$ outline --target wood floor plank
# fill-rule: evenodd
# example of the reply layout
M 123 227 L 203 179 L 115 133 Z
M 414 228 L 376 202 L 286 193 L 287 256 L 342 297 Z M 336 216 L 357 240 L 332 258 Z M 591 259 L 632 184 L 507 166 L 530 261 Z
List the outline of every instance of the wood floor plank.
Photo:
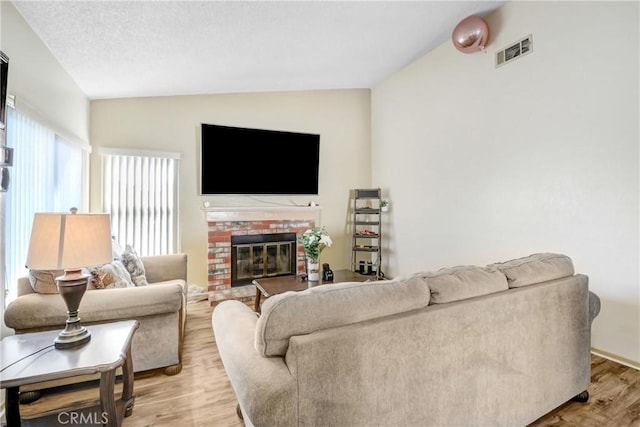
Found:
M 585 403 L 569 402 L 565 404 L 536 421 L 529 427 L 566 426 L 593 427 L 609 426 L 614 427 L 635 427 L 640 426 L 640 371 L 611 361 L 598 356 L 592 355 L 591 372 L 591 382 L 588 388 L 590 395 L 589 401 Z
M 166 376 L 161 371 L 137 374 L 134 384 L 135 404 L 132 415 L 124 420 L 123 427 L 202 427 L 206 426 L 225 427 L 243 427 L 243 422 L 236 415 L 236 399 L 217 351 L 211 324 L 212 309 L 207 301 L 189 303 L 183 355 L 183 371 L 176 376 Z M 640 371 L 594 355 L 591 366 L 592 376 L 589 388 L 590 398 L 587 403 L 569 402 L 532 423 L 529 427 L 640 427 Z M 29 405 L 21 405 L 21 412 L 33 416 L 40 412 L 50 411 L 53 406 L 63 403 L 67 406 L 74 402 L 85 402 L 97 396 L 97 390 L 85 390 L 73 390 L 64 394 L 48 395 Z M 121 390 L 121 385 L 117 385 L 115 390 Z
M 160 372 L 148 378 L 136 379 L 134 386 L 136 397 L 135 407 L 131 416 L 125 419 L 123 426 L 206 426 L 239 427 L 244 425 L 235 412 L 237 402 L 216 348 L 211 323 L 212 309 L 207 300 L 189 304 L 185 340 L 183 350 L 183 369 L 180 374 L 169 377 Z

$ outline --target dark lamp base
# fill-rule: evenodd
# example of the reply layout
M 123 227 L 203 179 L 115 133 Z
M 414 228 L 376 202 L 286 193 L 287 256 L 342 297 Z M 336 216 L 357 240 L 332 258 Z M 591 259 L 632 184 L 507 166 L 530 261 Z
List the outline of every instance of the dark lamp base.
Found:
M 68 316 L 65 329 L 61 331 L 54 341 L 54 345 L 56 349 L 66 349 L 78 346 L 90 341 L 91 335 L 89 331 L 80 324 L 80 318 L 78 315 L 78 308 L 87 287 L 87 280 L 90 275 L 82 273 L 80 270 L 65 270 L 65 276 L 56 278 L 59 292 L 67 307 L 68 311 Z
M 54 341 L 54 345 L 56 349 L 66 349 L 78 346 L 90 341 L 91 335 L 89 331 L 81 325 L 79 330 L 69 331 L 66 329 L 60 332 Z

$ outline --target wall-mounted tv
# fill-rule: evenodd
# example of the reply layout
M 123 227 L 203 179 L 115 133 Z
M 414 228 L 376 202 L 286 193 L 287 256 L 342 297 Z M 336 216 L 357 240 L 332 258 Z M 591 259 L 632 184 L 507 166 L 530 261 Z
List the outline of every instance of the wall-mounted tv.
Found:
M 6 106 L 7 96 L 8 74 L 9 58 L 0 50 L 0 129 L 5 129 L 6 125 Z
M 212 124 L 201 124 L 200 189 L 202 195 L 318 195 L 320 134 L 224 126 Z

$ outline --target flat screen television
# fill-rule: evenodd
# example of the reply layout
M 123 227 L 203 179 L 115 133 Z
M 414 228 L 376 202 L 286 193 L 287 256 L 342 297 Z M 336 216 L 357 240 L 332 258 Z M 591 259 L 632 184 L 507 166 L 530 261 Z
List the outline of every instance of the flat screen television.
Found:
M 0 50 L 0 130 L 5 129 L 6 125 L 6 111 L 7 89 L 9 58 Z
M 200 189 L 202 195 L 318 195 L 319 172 L 320 135 L 318 134 L 224 126 L 212 124 L 201 124 Z

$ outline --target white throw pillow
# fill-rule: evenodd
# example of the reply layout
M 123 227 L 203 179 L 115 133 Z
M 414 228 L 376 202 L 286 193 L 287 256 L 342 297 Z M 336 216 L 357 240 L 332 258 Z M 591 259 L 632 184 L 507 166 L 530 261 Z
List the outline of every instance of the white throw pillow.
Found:
M 129 273 L 133 282 L 137 286 L 147 286 L 148 282 L 145 275 L 145 271 L 144 266 L 141 260 L 132 246 L 127 244 L 123 253 L 122 254 L 122 262 Z

